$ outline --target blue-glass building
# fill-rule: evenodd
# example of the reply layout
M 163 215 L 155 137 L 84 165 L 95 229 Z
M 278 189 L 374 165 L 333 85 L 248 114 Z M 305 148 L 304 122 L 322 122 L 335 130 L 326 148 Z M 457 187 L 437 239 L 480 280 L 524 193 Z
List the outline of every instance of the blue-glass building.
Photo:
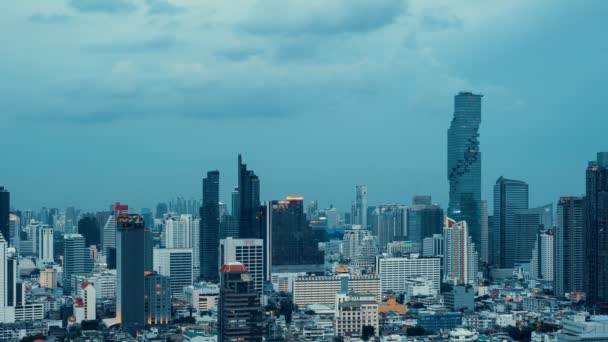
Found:
M 454 116 L 448 131 L 448 167 L 447 174 L 450 187 L 448 216 L 458 221 L 466 221 L 474 243 L 479 246 L 481 245 L 481 159 L 479 136 L 479 128 L 481 121 L 481 100 L 483 95 L 474 94 L 469 92 L 461 92 L 455 96 L 454 107 Z

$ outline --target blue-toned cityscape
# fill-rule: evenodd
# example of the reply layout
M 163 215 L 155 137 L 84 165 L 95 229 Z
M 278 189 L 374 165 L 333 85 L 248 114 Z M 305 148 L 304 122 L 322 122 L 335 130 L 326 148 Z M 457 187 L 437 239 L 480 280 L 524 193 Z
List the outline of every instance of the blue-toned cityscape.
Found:
M 249 342 L 333 341 L 342 342 L 511 342 L 608 342 L 608 98 L 604 93 L 608 70 L 608 1 L 489 0 L 4 0 L 0 8 L 0 342 Z

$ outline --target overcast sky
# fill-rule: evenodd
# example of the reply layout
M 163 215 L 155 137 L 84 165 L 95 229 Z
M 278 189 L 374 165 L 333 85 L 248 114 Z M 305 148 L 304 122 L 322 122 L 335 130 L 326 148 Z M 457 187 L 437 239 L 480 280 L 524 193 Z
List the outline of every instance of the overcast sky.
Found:
M 386 202 L 409 203 L 413 194 L 430 194 L 440 204 L 447 205 L 446 134 L 453 112 L 453 96 L 461 89 L 484 94 L 481 133 L 483 196 L 490 201 L 493 182 L 501 175 L 530 182 L 531 206 L 554 201 L 560 196 L 584 193 L 584 168 L 598 150 L 607 150 L 608 102 L 605 83 L 608 78 L 607 1 L 513 0 L 509 1 L 397 0 L 66 0 L 0 1 L 0 182 L 10 190 L 15 208 L 65 207 L 70 204 L 89 210 L 102 209 L 116 200 L 138 207 L 152 207 L 175 196 L 200 198 L 201 176 L 212 168 L 221 170 L 222 199 L 226 201 L 236 181 L 236 165 L 238 152 L 261 179 L 263 200 L 298 195 L 347 210 L 357 184 L 368 184 L 370 205 Z

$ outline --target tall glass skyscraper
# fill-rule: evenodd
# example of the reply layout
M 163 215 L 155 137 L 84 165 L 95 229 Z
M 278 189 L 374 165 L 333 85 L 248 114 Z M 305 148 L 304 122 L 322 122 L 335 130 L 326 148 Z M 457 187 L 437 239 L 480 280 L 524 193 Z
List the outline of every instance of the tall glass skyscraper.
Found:
M 554 264 L 555 269 L 554 274 L 554 289 L 555 295 L 559 298 L 563 298 L 566 293 L 583 290 L 584 268 L 584 259 L 583 242 L 584 238 L 583 231 L 583 217 L 584 199 L 579 197 L 561 197 L 557 206 L 557 223 L 555 231 Z
M 201 208 L 200 251 L 200 259 L 201 275 L 202 279 L 206 281 L 219 282 L 218 260 L 220 227 L 219 200 L 219 189 L 220 175 L 219 171 L 209 171 L 206 178 L 203 179 L 203 204 Z M 194 248 L 199 248 L 199 246 L 194 246 Z
M 6 241 L 8 246 L 13 246 L 10 239 L 11 239 L 9 225 L 10 227 L 10 193 L 2 186 L 0 186 L 0 232 Z
M 529 204 L 528 201 L 528 184 L 522 181 L 508 179 L 501 176 L 496 182 L 494 189 L 494 213 L 493 218 L 495 221 L 493 225 L 493 231 L 491 235 L 491 240 L 494 245 L 493 252 L 494 266 L 498 268 L 511 268 L 515 265 L 517 250 L 516 243 L 518 230 L 517 226 L 516 213 L 523 209 L 528 209 Z
M 255 172 L 247 169 L 247 165 L 243 163 L 241 155 L 238 155 L 238 187 L 239 213 L 238 217 L 239 223 L 239 238 L 251 239 L 252 238 L 262 238 L 263 233 L 260 228 L 258 217 L 260 206 L 260 186 L 259 179 Z
M 608 152 L 599 152 L 597 156 L 597 161 L 590 162 L 586 172 L 586 188 L 584 224 L 585 237 L 584 241 L 585 261 L 585 277 L 584 287 L 587 294 L 587 301 L 602 313 L 608 312 Z
M 481 121 L 481 100 L 483 95 L 474 94 L 469 92 L 461 92 L 455 96 L 454 107 L 454 116 L 448 131 L 448 168 L 447 173 L 450 186 L 448 216 L 458 221 L 466 221 L 473 241 L 477 246 L 481 246 L 481 156 L 479 138 L 479 128 Z

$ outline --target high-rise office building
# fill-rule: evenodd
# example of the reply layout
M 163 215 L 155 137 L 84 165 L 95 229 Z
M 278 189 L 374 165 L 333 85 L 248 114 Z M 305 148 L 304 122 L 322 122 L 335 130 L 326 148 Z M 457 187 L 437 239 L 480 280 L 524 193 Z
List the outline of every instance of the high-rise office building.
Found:
M 367 229 L 367 210 L 368 206 L 367 201 L 367 194 L 368 190 L 367 185 L 356 185 L 356 196 L 352 212 L 352 216 L 353 224 L 360 225 L 363 229 Z
M 501 176 L 496 182 L 494 189 L 494 200 L 493 231 L 491 235 L 491 239 L 494 245 L 493 252 L 493 263 L 496 268 L 514 268 L 516 260 L 516 254 L 517 227 L 516 214 L 519 210 L 528 209 L 528 184 L 522 181 L 508 179 Z M 537 228 L 534 233 L 538 232 Z
M 351 229 L 345 231 L 343 238 L 343 256 L 352 263 L 363 264 L 373 264 L 378 253 L 376 238 L 372 235 L 370 231 L 365 229 L 358 225 L 353 225 Z
M 170 280 L 171 292 L 174 297 L 180 299 L 184 299 L 184 287 L 190 286 L 194 283 L 193 272 L 193 252 L 192 248 L 154 248 L 153 253 L 153 267 L 155 271 L 162 275 L 167 276 Z
M 87 215 L 78 220 L 78 234 L 82 235 L 85 239 L 86 246 L 99 245 L 100 241 L 100 235 L 99 228 L 96 217 Z
M 104 233 L 104 227 L 112 213 L 111 211 L 101 211 L 95 213 L 95 218 L 98 226 L 97 228 L 99 233 L 98 242 L 98 250 L 103 251 Z
M 407 207 L 399 204 L 386 204 L 377 207 L 372 213 L 372 225 L 376 231 L 380 250 L 385 251 L 388 243 L 398 240 L 403 240 L 406 235 L 407 229 Z
M 260 297 L 259 293 L 255 288 L 254 283 L 245 265 L 237 262 L 231 262 L 221 266 L 221 280 L 218 313 L 218 342 L 257 341 L 262 341 L 264 334 L 263 309 L 260 303 Z
M 122 210 L 128 210 L 127 206 L 120 206 L 116 222 L 117 231 L 116 236 L 117 271 L 117 287 L 116 310 L 117 319 L 121 322 L 121 328 L 132 334 L 144 328 L 147 321 L 145 313 L 145 297 L 141 294 L 145 293 L 145 271 L 152 271 L 152 252 L 151 233 L 146 228 L 141 215 L 123 213 Z
M 147 325 L 168 325 L 171 321 L 171 309 L 172 311 L 171 300 L 172 292 L 169 277 L 157 273 L 153 271 L 146 271 L 144 277 L 144 305 L 143 312 Z
M 554 277 L 554 291 L 556 296 L 561 297 L 570 292 L 583 290 L 584 270 L 584 253 L 583 249 L 584 239 L 583 221 L 584 199 L 579 197 L 561 197 L 557 206 L 557 223 L 555 231 L 555 246 L 554 250 L 555 254 L 554 264 L 555 268 Z
M 39 232 L 38 237 L 40 240 L 37 244 L 38 250 L 37 255 L 39 262 L 44 263 L 52 263 L 54 260 L 54 229 L 46 224 L 43 224 Z
M 104 225 L 103 230 L 103 238 L 102 242 L 103 251 L 106 256 L 110 256 L 110 249 L 115 251 L 116 245 L 116 236 L 117 232 L 116 223 L 116 214 L 112 213 L 107 219 Z
M 220 240 L 220 251 L 218 268 L 227 263 L 236 262 L 244 264 L 248 271 L 250 277 L 253 282 L 255 290 L 260 294 L 262 293 L 265 274 L 265 267 L 266 257 L 264 249 L 264 241 L 261 239 L 237 239 L 228 238 Z
M 258 217 L 260 205 L 260 181 L 257 175 L 251 170 L 247 170 L 247 165 L 243 163 L 241 155 L 238 155 L 238 197 L 239 203 L 238 207 L 239 213 L 238 217 L 239 221 L 239 238 L 244 239 L 254 239 L 263 238 L 263 233 Z
M 90 252 L 86 245 L 84 236 L 77 234 L 65 234 L 63 238 L 64 245 L 63 264 L 63 289 L 66 294 L 70 294 L 72 289 L 76 288 L 73 276 L 76 275 L 84 275 L 90 273 L 93 268 L 93 260 L 90 256 Z
M 533 280 L 554 281 L 554 248 L 555 244 L 554 237 L 554 230 L 546 230 L 538 233 L 535 243 L 530 264 L 530 275 Z
M 9 246 L 14 246 L 11 244 L 10 225 L 9 227 L 10 215 L 10 194 L 4 186 L 0 186 L 0 232 Z
M 413 204 L 407 208 L 407 239 L 413 242 L 422 243 L 424 238 L 431 237 L 435 234 L 441 234 L 443 230 L 443 225 L 444 213 L 442 208 L 436 205 L 428 204 Z M 417 203 L 425 203 L 431 200 L 431 196 L 424 196 L 425 201 L 421 202 L 420 197 L 422 196 L 418 196 Z
M 209 171 L 206 178 L 203 179 L 203 198 L 202 206 L 200 210 L 201 223 L 200 236 L 200 256 L 201 278 L 206 281 L 219 282 L 218 265 L 218 259 L 220 228 L 219 203 L 219 193 L 220 175 L 219 171 Z
M 551 229 L 553 226 L 553 204 L 549 204 L 544 206 L 536 208 L 516 210 L 514 218 L 516 230 L 514 236 L 515 249 L 514 262 L 522 264 L 530 262 L 535 242 L 540 231 L 547 229 Z
M 8 248 L 8 243 L 0 232 L 0 323 L 15 323 L 15 308 L 17 300 L 17 285 L 16 281 L 17 277 L 17 262 L 16 257 L 11 255 Z
M 77 209 L 73 206 L 68 206 L 65 211 L 65 233 L 69 234 L 76 233 L 77 231 L 77 221 L 78 213 Z
M 184 214 L 180 215 L 175 215 L 167 214 L 167 215 L 164 221 L 164 226 L 165 244 L 166 248 L 193 248 L 194 245 L 192 239 L 193 219 L 191 215 Z
M 165 216 L 164 215 L 168 213 L 168 205 L 165 203 L 158 203 L 156 207 L 155 216 L 155 218 L 160 219 L 161 219 Z
M 466 221 L 457 222 L 454 220 L 446 217 L 444 231 L 444 280 L 455 285 L 473 285 L 477 283 L 478 261 L 479 260 L 475 245 L 471 237 L 468 232 L 468 227 Z
M 12 213 L 9 216 L 9 233 L 10 237 L 9 241 L 11 241 L 10 244 L 11 246 L 16 248 L 17 251 L 19 251 L 19 248 L 21 237 L 20 238 L 21 226 L 20 217 Z
M 584 233 L 585 267 L 584 288 L 587 295 L 587 301 L 599 311 L 604 313 L 608 312 L 608 152 L 598 152 L 596 161 L 590 162 L 586 172 L 586 189 L 584 223 Z
M 454 99 L 454 116 L 448 131 L 448 154 L 447 173 L 450 186 L 448 216 L 460 221 L 466 221 L 474 243 L 479 246 L 481 242 L 481 159 L 479 136 L 479 127 L 481 123 L 481 105 L 482 95 L 475 94 L 468 92 L 460 92 Z
M 323 271 L 324 259 L 323 252 L 318 250 L 318 242 L 309 224 L 304 211 L 304 202 L 302 197 L 288 197 L 284 200 L 275 200 L 271 202 L 270 207 L 271 212 L 268 239 L 268 246 L 270 246 L 270 259 L 272 268 L 272 272 L 314 272 Z
M 484 263 L 488 264 L 491 260 L 491 256 L 489 244 L 490 244 L 489 231 L 489 226 L 488 205 L 486 200 L 481 200 L 481 210 L 480 227 L 481 233 L 480 256 L 480 260 Z

